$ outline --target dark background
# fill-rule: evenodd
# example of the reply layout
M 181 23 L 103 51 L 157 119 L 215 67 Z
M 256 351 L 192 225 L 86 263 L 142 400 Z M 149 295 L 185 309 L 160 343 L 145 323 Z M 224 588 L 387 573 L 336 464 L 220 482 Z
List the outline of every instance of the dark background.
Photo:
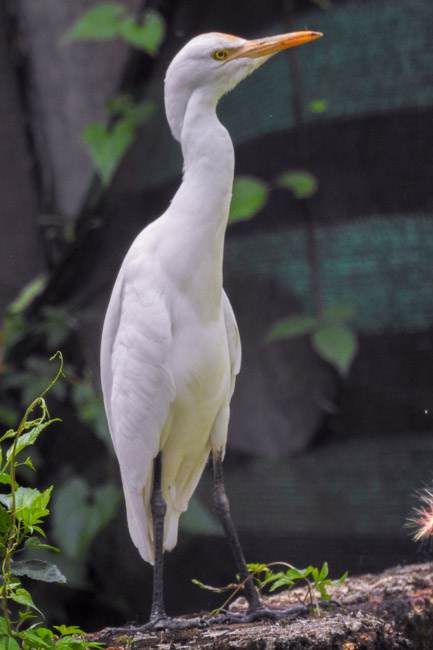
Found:
M 307 27 L 325 32 L 322 41 L 273 59 L 221 102 L 219 113 L 235 141 L 237 172 L 272 181 L 285 169 L 308 169 L 319 181 L 318 191 L 306 201 L 274 186 L 266 207 L 251 221 L 235 224 L 228 229 L 225 262 L 225 285 L 238 319 L 243 345 L 243 366 L 235 394 L 226 466 L 227 488 L 247 558 L 252 561 L 284 560 L 300 566 L 328 561 L 333 575 L 375 570 L 428 556 L 411 541 L 405 523 L 415 502 L 415 491 L 430 483 L 433 466 L 432 322 L 433 186 L 433 6 L 430 0 L 232 1 L 122 1 L 135 14 L 150 5 L 166 19 L 167 36 L 155 60 L 121 42 L 63 44 L 61 37 L 94 0 L 18 0 L 0 5 L 0 176 L 2 183 L 0 258 L 0 308 L 3 314 L 22 287 L 44 272 L 46 286 L 25 311 L 26 328 L 15 346 L 2 334 L 2 419 L 9 425 L 48 368 L 45 360 L 60 343 L 73 379 L 53 396 L 53 409 L 65 422 L 40 442 L 38 485 L 55 484 L 61 495 L 54 504 L 53 536 L 66 550 L 59 562 L 70 579 L 70 587 L 43 586 L 38 593 L 51 618 L 93 627 L 141 618 L 148 614 L 151 572 L 141 561 L 127 534 L 123 506 L 117 507 L 119 476 L 104 431 L 98 394 L 98 349 L 103 314 L 119 263 L 137 232 L 163 211 L 180 181 L 181 155 L 167 128 L 162 101 L 164 72 L 172 56 L 191 36 L 204 31 L 222 31 L 252 37 Z M 179 545 L 167 558 L 167 600 L 170 613 L 215 606 L 218 600 L 190 584 L 192 576 L 218 585 L 233 579 L 233 564 L 210 507 L 210 476 L 206 472 L 182 528 Z M 108 189 L 102 189 L 80 135 L 86 123 L 106 119 L 105 102 L 120 91 L 156 102 L 155 116 L 143 126 Z M 321 308 L 341 303 L 355 307 L 359 351 L 345 379 L 313 350 L 309 336 L 271 344 L 264 343 L 267 331 L 278 318 L 298 313 L 320 313 Z M 326 111 L 314 114 L 308 107 L 316 99 L 326 100 Z M 96 519 L 102 523 L 94 535 L 87 533 Z M 97 494 L 102 485 L 108 490 L 107 501 Z

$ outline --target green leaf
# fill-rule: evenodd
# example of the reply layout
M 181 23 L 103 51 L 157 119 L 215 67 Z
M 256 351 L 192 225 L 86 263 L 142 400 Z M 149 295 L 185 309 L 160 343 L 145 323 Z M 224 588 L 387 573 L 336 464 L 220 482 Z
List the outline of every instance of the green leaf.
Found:
M 29 488 L 19 487 L 16 491 L 15 497 L 16 513 L 17 520 L 21 521 L 28 530 L 40 530 L 37 526 L 49 513 L 47 506 L 50 500 L 52 490 L 52 486 L 42 492 L 34 488 Z M 9 508 L 11 504 L 11 497 L 9 497 Z
M 319 580 L 323 580 L 327 577 L 329 573 L 329 569 L 328 564 L 327 562 L 324 562 L 321 568 L 319 575 Z
M 32 579 L 47 582 L 66 583 L 66 578 L 60 571 L 57 566 L 38 559 L 30 560 L 14 561 L 12 564 L 11 571 L 13 575 L 19 576 L 26 576 Z
M 320 317 L 320 319 L 330 324 L 341 324 L 353 320 L 355 313 L 355 309 L 353 305 L 347 304 L 337 304 L 324 309 Z
M 156 55 L 165 35 L 165 24 L 163 19 L 160 14 L 154 11 L 148 11 L 145 15 L 142 24 L 132 17 L 128 17 L 123 20 L 120 25 L 120 34 L 127 42 L 135 47 L 143 50 L 152 55 Z
M 310 574 L 312 569 L 310 566 L 304 569 L 298 569 L 294 567 L 290 567 L 286 572 L 286 576 L 291 579 L 294 580 L 306 579 Z
M 6 533 L 9 529 L 11 525 L 11 516 L 9 512 L 2 506 L 0 506 L 0 534 L 2 534 Z
M 237 176 L 234 181 L 233 187 L 233 191 L 230 209 L 229 222 L 231 224 L 241 221 L 248 220 L 252 218 L 263 208 L 267 201 L 269 192 L 267 184 L 263 181 L 254 177 L 245 175 L 243 176 Z
M 345 582 L 348 576 L 348 571 L 346 571 L 337 579 L 336 583 L 340 586 Z
M 324 359 L 330 363 L 343 375 L 347 374 L 358 349 L 358 345 L 357 338 L 353 331 L 343 326 L 334 326 L 330 325 L 319 328 L 314 334 L 312 340 L 313 346 L 319 355 Z
M 38 634 L 38 633 L 32 630 L 23 630 L 19 635 L 22 640 L 26 643 L 26 648 L 30 648 L 33 650 L 49 650 L 55 647 L 51 641 L 51 639 L 47 641 L 43 640 Z
M 13 438 L 17 435 L 17 431 L 13 429 L 8 429 L 0 438 L 0 442 L 2 442 L 7 439 Z
M 59 419 L 53 419 L 45 422 L 41 422 L 36 426 L 35 426 L 27 433 L 22 434 L 18 439 L 16 446 L 16 455 L 17 455 L 26 448 L 34 444 L 43 430 L 55 422 L 59 422 Z M 7 460 L 9 460 L 12 454 L 13 450 L 13 445 L 7 450 Z
M 318 582 L 320 583 L 315 584 L 315 587 L 320 594 L 322 600 L 327 601 L 331 600 L 331 597 L 326 588 L 326 584 Z
M 270 573 L 270 569 L 267 564 L 261 563 L 247 563 L 247 567 L 249 572 L 252 573 Z
M 33 629 L 38 638 L 45 640 L 50 640 L 54 639 L 55 635 L 54 635 L 53 631 L 46 627 L 42 626 L 38 626 L 38 627 Z
M 46 550 L 56 553 L 59 553 L 61 550 L 56 547 L 42 542 L 36 537 L 30 537 L 25 540 L 24 546 L 25 550 L 29 551 Z
M 84 129 L 83 138 L 89 149 L 91 157 L 103 184 L 107 187 L 123 156 L 133 141 L 134 135 L 134 129 L 132 125 L 126 121 L 123 120 L 116 123 L 111 130 L 101 123 L 91 123 Z
M 117 512 L 121 499 L 121 494 L 118 488 L 113 483 L 108 483 L 99 487 L 92 493 L 88 484 L 81 477 L 73 477 L 56 490 L 53 508 L 53 535 L 67 557 L 74 560 L 78 560 L 85 555 L 90 544 L 98 532 L 110 522 Z
M 108 40 L 119 36 L 122 19 L 125 14 L 125 7 L 119 3 L 109 2 L 111 3 L 102 3 L 90 9 L 82 15 L 80 17 L 68 32 L 64 35 L 63 40 L 67 42 L 87 40 Z
M 285 577 L 285 573 L 280 571 L 280 572 L 269 572 L 261 582 L 261 587 L 266 586 L 275 582 Z
M 290 170 L 280 175 L 277 179 L 277 185 L 282 188 L 290 190 L 297 199 L 306 199 L 311 197 L 318 191 L 318 180 L 313 174 L 305 170 Z
M 24 610 L 18 610 L 18 616 L 20 627 L 26 622 L 33 620 L 38 617 L 36 613 L 30 610 L 22 611 Z
M 37 611 L 41 616 L 45 616 L 43 614 L 35 604 L 29 592 L 20 586 L 16 591 L 11 593 L 10 598 L 16 603 Z
M 47 277 L 43 275 L 39 275 L 22 289 L 18 295 L 8 307 L 8 312 L 11 314 L 18 314 L 23 312 L 45 288 L 47 283 Z
M 319 114 L 326 112 L 328 108 L 328 102 L 324 99 L 317 99 L 310 101 L 308 104 L 308 108 L 312 113 Z
M 84 631 L 78 626 L 68 626 L 63 624 L 61 625 L 54 625 L 53 627 L 61 636 L 72 635 L 83 635 Z
M 297 315 L 279 320 L 273 324 L 266 338 L 268 342 L 277 340 L 293 338 L 296 337 L 313 332 L 318 326 L 318 320 L 312 316 Z
M 272 585 L 269 590 L 271 593 L 278 589 L 282 588 L 282 587 L 286 588 L 290 588 L 293 587 L 294 583 L 293 581 L 288 579 L 284 574 L 282 577 L 275 581 Z
M 20 650 L 20 647 L 17 642 L 13 637 L 7 636 L 2 636 L 4 635 L 0 636 L 0 650 Z
M 22 465 L 26 466 L 27 467 L 34 472 L 36 471 L 36 469 L 32 460 L 31 457 L 27 457 L 23 462 Z

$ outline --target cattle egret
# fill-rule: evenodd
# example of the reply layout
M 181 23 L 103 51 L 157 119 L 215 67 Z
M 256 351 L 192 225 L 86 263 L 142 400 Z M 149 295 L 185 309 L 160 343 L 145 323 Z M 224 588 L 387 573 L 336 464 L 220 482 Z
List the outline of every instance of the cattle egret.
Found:
M 231 399 L 241 362 L 241 347 L 236 321 L 222 282 L 223 248 L 231 198 L 234 170 L 234 153 L 231 138 L 217 117 L 216 108 L 219 99 L 277 52 L 315 40 L 321 36 L 319 32 L 301 31 L 254 40 L 218 33 L 203 34 L 194 38 L 183 47 L 170 64 L 165 78 L 165 107 L 171 133 L 181 144 L 184 162 L 183 181 L 166 212 L 138 234 L 125 257 L 115 283 L 104 322 L 101 347 L 101 377 L 105 407 L 114 447 L 120 467 L 130 535 L 142 558 L 154 565 L 152 602 L 150 625 L 157 627 L 170 626 L 163 602 L 163 552 L 176 546 L 179 517 L 187 508 L 210 454 L 212 458 L 216 509 L 232 549 L 240 577 L 244 581 L 250 619 L 265 612 L 248 572 L 243 553 L 231 519 L 223 482 L 222 462 L 225 452 Z

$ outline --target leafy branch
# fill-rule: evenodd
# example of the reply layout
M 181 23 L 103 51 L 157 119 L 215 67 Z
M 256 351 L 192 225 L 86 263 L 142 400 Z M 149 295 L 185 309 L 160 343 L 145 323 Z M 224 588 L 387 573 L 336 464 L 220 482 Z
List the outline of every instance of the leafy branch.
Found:
M 123 157 L 135 139 L 136 133 L 140 125 L 149 120 L 154 111 L 154 104 L 148 101 L 136 105 L 128 95 L 117 95 L 106 104 L 111 120 L 110 126 L 100 122 L 93 122 L 87 125 L 83 132 L 83 139 L 88 148 L 97 172 L 104 186 L 108 186 Z
M 216 593 L 231 592 L 223 604 L 211 614 L 222 612 L 243 590 L 247 580 L 253 579 L 260 593 L 272 593 L 277 590 L 289 590 L 301 584 L 306 586 L 306 593 L 302 603 L 315 609 L 318 614 L 320 610 L 320 602 L 330 602 L 332 597 L 328 591 L 329 587 L 339 587 L 344 583 L 347 577 L 347 571 L 336 580 L 329 579 L 329 567 L 325 561 L 320 569 L 310 565 L 303 569 L 298 569 L 289 563 L 278 561 L 267 564 L 263 563 L 251 563 L 247 565 L 250 575 L 244 580 L 218 587 L 207 585 L 196 579 L 191 580 L 197 587 Z M 281 570 L 274 571 L 274 567 Z
M 136 48 L 143 50 L 152 56 L 156 55 L 165 36 L 166 29 L 164 21 L 161 15 L 155 11 L 147 10 L 140 20 L 128 14 L 125 6 L 116 2 L 108 2 L 97 5 L 84 12 L 62 39 L 67 43 L 82 41 L 105 41 L 117 38 L 122 40 Z
M 64 583 L 66 579 L 56 565 L 34 558 L 15 560 L 18 553 L 46 550 L 59 551 L 44 541 L 45 533 L 43 529 L 53 488 L 51 485 L 43 491 L 19 485 L 18 474 L 21 467 L 36 471 L 30 455 L 23 459 L 22 452 L 35 444 L 43 431 L 60 420 L 51 417 L 45 398 L 63 375 L 63 357 L 59 351 L 49 359 L 58 361 L 58 368 L 53 378 L 27 408 L 16 429 L 8 429 L 0 438 L 0 485 L 8 487 L 9 493 L 0 493 L 0 547 L 2 580 L 0 587 L 0 604 L 2 615 L 0 619 L 0 647 L 15 650 L 20 649 L 19 640 L 23 650 L 38 650 L 54 648 L 61 650 L 85 650 L 89 648 L 100 648 L 101 644 L 87 643 L 76 637 L 83 633 L 76 627 L 57 626 L 54 631 L 34 623 L 34 619 L 44 615 L 34 602 L 30 593 L 21 583 L 21 577 L 48 582 Z M 4 443 L 9 446 L 4 450 Z
M 358 350 L 358 339 L 356 333 L 348 324 L 355 316 L 353 306 L 344 304 L 339 304 L 324 309 L 317 317 L 308 315 L 296 315 L 279 320 L 273 324 L 267 336 L 267 341 L 271 342 L 279 340 L 285 340 L 309 334 L 313 347 L 322 358 L 333 365 L 342 376 L 346 375 Z

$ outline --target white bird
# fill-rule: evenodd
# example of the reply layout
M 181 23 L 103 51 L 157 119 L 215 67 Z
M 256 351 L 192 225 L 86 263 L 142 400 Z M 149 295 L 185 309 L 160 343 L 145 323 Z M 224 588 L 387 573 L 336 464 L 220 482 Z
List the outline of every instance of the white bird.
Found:
M 163 601 L 163 551 L 172 549 L 177 541 L 179 517 L 187 508 L 210 454 L 213 460 L 216 506 L 232 548 L 241 578 L 248 579 L 246 564 L 231 518 L 223 484 L 222 465 L 226 445 L 231 399 L 241 362 L 241 349 L 238 329 L 231 305 L 223 289 L 222 271 L 224 242 L 233 184 L 234 154 L 231 138 L 215 114 L 218 100 L 275 53 L 320 38 L 319 32 L 303 31 L 254 40 L 218 33 L 207 33 L 194 38 L 175 56 L 168 69 L 165 81 L 165 107 L 171 133 L 181 144 L 184 161 L 183 181 L 166 212 L 143 230 L 132 244 L 124 259 L 114 286 L 104 322 L 101 347 L 101 377 L 105 407 L 123 484 L 130 535 L 142 558 L 154 566 L 153 597 L 150 622 L 161 626 L 169 624 Z M 246 590 L 251 615 L 263 612 L 258 595 L 251 581 L 247 579 Z

